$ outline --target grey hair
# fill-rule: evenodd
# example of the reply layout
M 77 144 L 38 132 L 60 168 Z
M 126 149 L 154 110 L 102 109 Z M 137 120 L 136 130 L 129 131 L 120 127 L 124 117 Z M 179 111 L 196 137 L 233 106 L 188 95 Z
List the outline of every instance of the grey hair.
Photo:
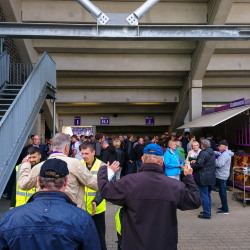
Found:
M 52 141 L 51 146 L 53 151 L 63 151 L 65 148 L 68 143 L 70 146 L 71 141 L 70 136 L 66 134 L 62 133 L 57 133 L 52 139 Z
M 58 190 L 63 187 L 63 186 L 66 181 L 66 177 L 58 178 L 59 179 L 53 178 L 46 178 L 39 176 L 40 185 L 41 189 L 46 189 L 44 188 L 51 190 Z M 46 173 L 44 174 L 48 175 L 55 176 L 57 172 L 49 170 L 44 172 Z
M 182 142 L 180 141 L 176 141 L 177 148 L 178 147 L 182 147 Z
M 201 141 L 201 146 L 202 144 L 204 148 L 210 148 L 211 146 L 211 144 L 209 140 L 205 139 Z
M 144 152 L 144 155 L 143 155 L 145 163 L 152 163 L 159 164 L 160 166 L 161 161 L 163 157 L 164 156 L 160 156 L 149 154 L 145 154 Z

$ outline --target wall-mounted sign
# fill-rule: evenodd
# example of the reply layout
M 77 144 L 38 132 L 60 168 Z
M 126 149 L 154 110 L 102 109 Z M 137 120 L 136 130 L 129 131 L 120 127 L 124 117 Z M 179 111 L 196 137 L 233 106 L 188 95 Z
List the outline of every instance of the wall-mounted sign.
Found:
M 76 126 L 80 126 L 81 124 L 81 117 L 74 117 L 74 125 Z
M 100 121 L 100 125 L 103 126 L 109 126 L 110 124 L 110 117 L 101 117 Z
M 154 116 L 149 116 L 151 117 L 146 117 L 145 120 L 145 125 L 154 125 L 155 121 L 154 123 Z
M 233 108 L 244 106 L 245 106 L 245 100 L 243 97 L 242 99 L 236 100 L 232 102 L 230 102 L 230 109 Z

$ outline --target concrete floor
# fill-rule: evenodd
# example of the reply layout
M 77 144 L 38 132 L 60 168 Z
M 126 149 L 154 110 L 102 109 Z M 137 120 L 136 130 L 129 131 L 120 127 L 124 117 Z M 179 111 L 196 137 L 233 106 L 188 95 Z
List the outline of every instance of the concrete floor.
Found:
M 212 216 L 211 220 L 203 220 L 196 218 L 202 209 L 182 212 L 183 211 L 178 211 L 179 238 L 178 250 L 202 250 L 206 249 L 210 250 L 237 249 L 250 249 L 250 245 L 248 240 L 250 231 L 249 221 L 250 215 L 250 201 L 244 209 L 241 201 L 232 201 L 232 192 L 228 192 L 228 197 L 230 213 L 229 215 L 216 215 L 217 208 L 221 206 L 219 195 L 218 193 L 212 193 Z M 106 225 L 107 229 L 106 233 L 107 247 L 108 250 L 116 250 L 117 246 L 116 241 L 117 241 L 115 223 L 115 215 L 118 209 L 118 206 L 107 204 L 106 219 Z M 0 201 L 0 216 L 8 210 L 10 202 L 3 198 Z

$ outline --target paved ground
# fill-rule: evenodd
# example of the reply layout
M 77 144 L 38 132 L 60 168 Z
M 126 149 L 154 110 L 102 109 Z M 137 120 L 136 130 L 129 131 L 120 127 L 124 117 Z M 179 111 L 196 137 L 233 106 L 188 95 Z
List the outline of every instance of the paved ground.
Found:
M 212 193 L 212 216 L 211 220 L 203 220 L 196 218 L 202 209 L 182 212 L 183 211 L 178 211 L 179 239 L 178 250 L 202 250 L 206 249 L 210 250 L 239 249 L 250 249 L 250 244 L 248 240 L 250 232 L 250 200 L 244 209 L 241 201 L 232 201 L 232 192 L 228 192 L 229 207 L 230 211 L 229 215 L 216 215 L 217 208 L 221 206 L 219 195 L 218 193 Z M 116 233 L 114 217 L 118 209 L 118 206 L 107 205 L 106 219 L 107 229 L 107 246 L 108 250 L 117 250 L 117 245 L 115 244 L 116 238 Z
M 218 249 L 216 250 L 231 249 L 250 249 L 250 244 L 248 240 L 250 232 L 250 201 L 244 209 L 241 201 L 232 201 L 232 192 L 228 192 L 228 198 L 230 211 L 230 215 L 216 215 L 217 207 L 220 207 L 220 201 L 218 193 L 212 193 L 212 220 L 202 220 L 197 218 L 197 216 L 201 210 L 201 208 L 197 210 L 182 212 L 178 210 L 179 239 L 178 250 L 202 250 L 206 249 L 211 250 Z M 108 250 L 117 250 L 116 240 L 115 215 L 119 207 L 117 206 L 107 204 L 106 218 L 107 230 L 106 236 L 107 240 L 107 246 Z M 9 204 L 10 202 L 2 198 L 0 201 L 0 218 L 4 212 L 8 210 Z

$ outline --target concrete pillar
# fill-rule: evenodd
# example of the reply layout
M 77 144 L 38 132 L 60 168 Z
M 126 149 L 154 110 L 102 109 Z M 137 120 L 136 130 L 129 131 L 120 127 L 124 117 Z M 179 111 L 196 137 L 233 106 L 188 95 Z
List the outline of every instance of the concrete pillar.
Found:
M 41 114 L 38 114 L 36 120 L 30 133 L 30 135 L 39 135 L 40 137 L 41 131 Z
M 93 130 L 93 134 L 95 137 L 96 133 L 96 126 L 92 126 Z
M 193 80 L 191 83 L 191 87 L 189 90 L 189 121 L 191 121 L 195 119 L 200 117 L 202 112 L 202 80 Z M 202 129 L 198 128 L 192 128 L 194 129 L 190 129 L 190 132 L 198 137 L 201 136 L 202 132 Z

